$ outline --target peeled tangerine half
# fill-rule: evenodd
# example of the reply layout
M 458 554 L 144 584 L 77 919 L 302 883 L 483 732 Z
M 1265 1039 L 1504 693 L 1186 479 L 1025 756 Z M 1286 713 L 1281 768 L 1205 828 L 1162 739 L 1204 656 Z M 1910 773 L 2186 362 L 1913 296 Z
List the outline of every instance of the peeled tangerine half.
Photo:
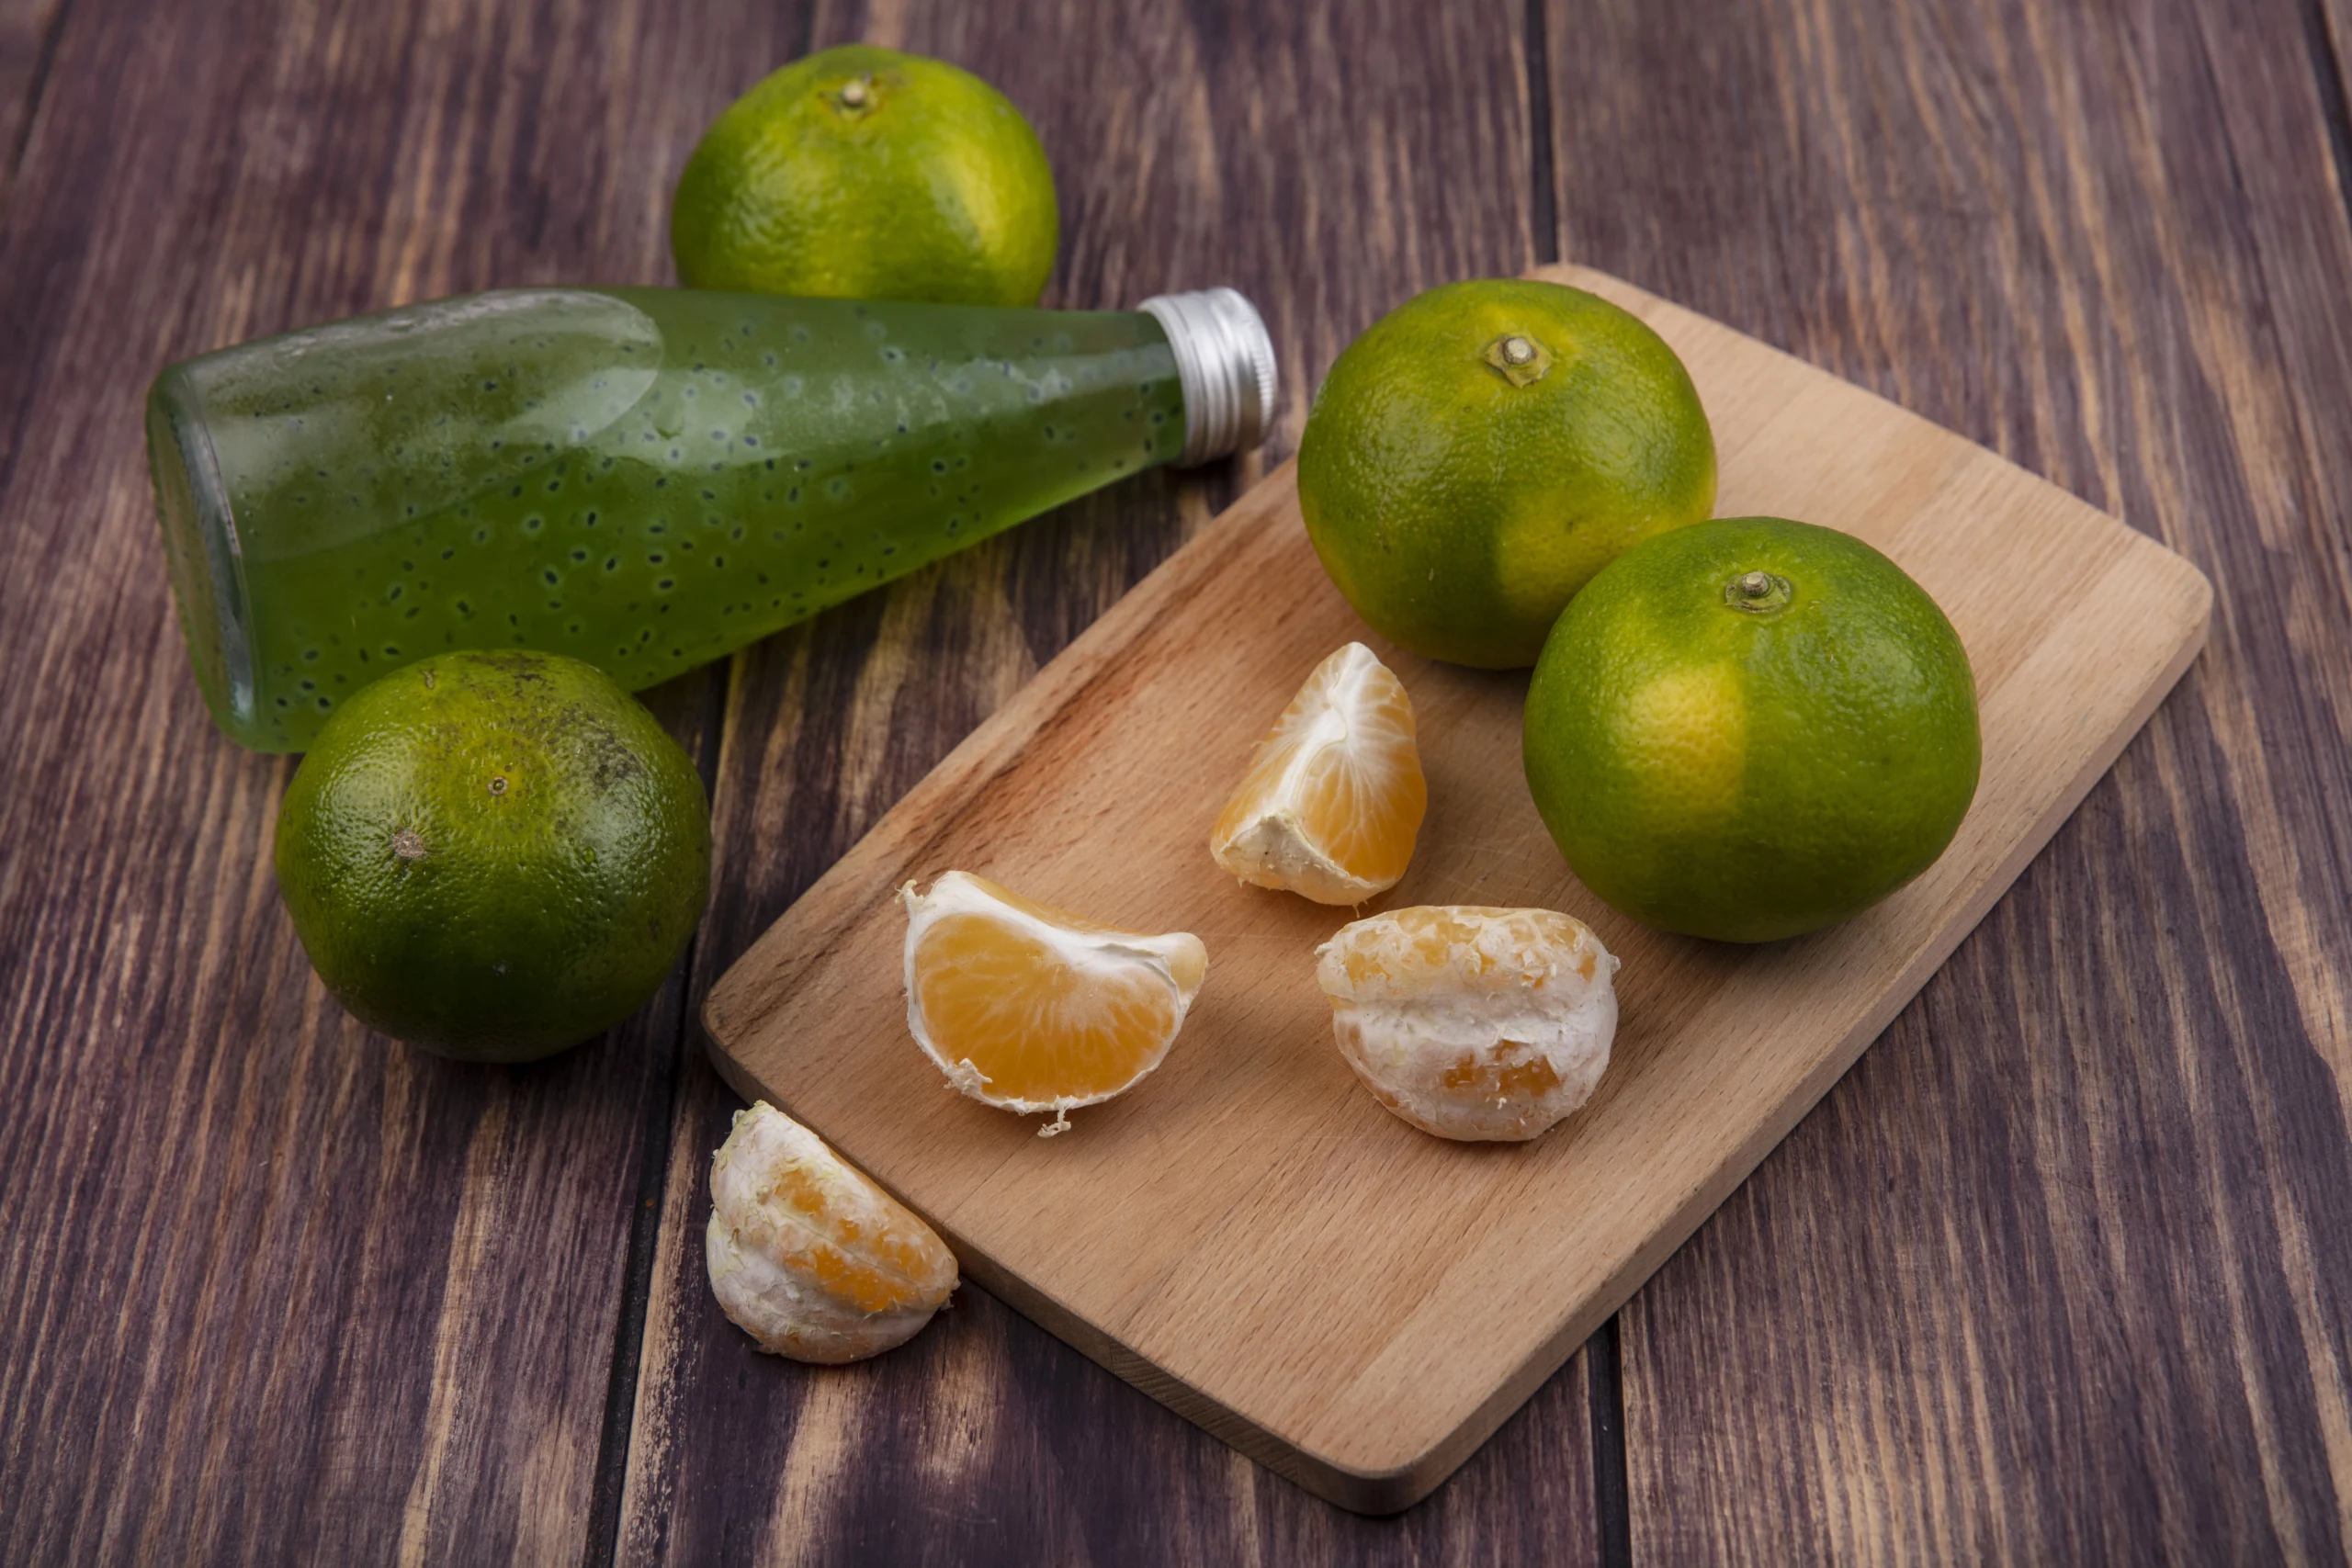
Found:
M 952 1253 L 930 1227 L 801 1125 L 763 1100 L 736 1115 L 729 1136 L 714 1156 L 711 1177 L 713 1212 L 706 1231 L 706 1261 L 714 1293 L 728 1316 L 768 1351 L 805 1361 L 837 1363 L 869 1357 L 905 1342 L 926 1324 L 956 1286 L 959 1272 Z
M 1412 907 L 1350 923 L 1318 950 L 1317 981 L 1333 1003 L 1335 1035 L 1343 1056 L 1383 1105 L 1423 1132 L 1464 1141 L 1512 1141 L 1534 1138 L 1586 1102 L 1608 1065 L 1618 1013 L 1612 978 L 1620 964 L 1589 927 L 1568 915 L 1543 908 Z
M 978 875 L 948 871 L 923 895 L 910 883 L 900 893 L 910 916 L 904 959 L 909 1025 L 918 1043 L 960 1091 L 984 1103 L 1024 1114 L 1053 1111 L 1057 1118 L 1039 1135 L 1066 1130 L 1069 1111 L 1118 1095 L 1159 1066 L 1203 981 L 1207 960 L 1203 942 L 1188 932 L 1148 935 L 1114 930 L 1029 899 Z
M 1250 885 L 1294 891 L 1322 905 L 1354 906 L 1394 886 L 1405 874 L 1427 806 L 1426 782 L 1419 764 L 1413 708 L 1401 682 L 1366 647 L 1351 641 L 1322 661 L 1260 743 L 1246 774 L 1212 829 L 1210 852 L 1222 868 Z

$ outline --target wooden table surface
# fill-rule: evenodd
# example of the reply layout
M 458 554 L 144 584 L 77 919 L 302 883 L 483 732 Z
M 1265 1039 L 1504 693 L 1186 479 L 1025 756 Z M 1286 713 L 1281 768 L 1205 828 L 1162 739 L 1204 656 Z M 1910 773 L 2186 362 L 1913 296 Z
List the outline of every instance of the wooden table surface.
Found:
M 2352 0 L 1815 0 L 1123 5 L 680 0 L 0 0 L 0 1561 L 1074 1562 L 2335 1562 L 2352 1547 L 2352 129 L 2346 107 Z M 863 1368 L 811 1370 L 757 1356 L 714 1308 L 699 1259 L 707 1158 L 737 1104 L 706 1063 L 695 1011 L 714 976 L 959 737 L 1298 437 L 1313 382 L 1357 330 L 1420 287 L 1566 256 L 1714 315 L 1990 446 L 2187 554 L 2218 590 L 2211 646 L 2106 781 L 1858 1067 L 1639 1296 L 1430 1501 L 1392 1520 L 1345 1515 L 1250 1464 L 973 1288 L 911 1347 Z M 997 82 L 1030 114 L 1056 163 L 1066 231 L 1049 303 L 1116 307 L 1159 289 L 1232 282 L 1264 309 L 1287 371 L 1278 430 L 1260 458 L 1127 482 L 650 695 L 711 784 L 718 845 L 714 905 L 681 973 L 629 1025 L 540 1067 L 473 1069 L 414 1055 L 352 1024 L 314 981 L 276 898 L 266 843 L 292 761 L 242 752 L 211 730 L 174 626 L 141 456 L 138 398 L 161 363 L 258 333 L 456 290 L 546 281 L 667 281 L 667 191 L 701 127 L 764 71 L 808 48 L 861 38 L 951 58 Z

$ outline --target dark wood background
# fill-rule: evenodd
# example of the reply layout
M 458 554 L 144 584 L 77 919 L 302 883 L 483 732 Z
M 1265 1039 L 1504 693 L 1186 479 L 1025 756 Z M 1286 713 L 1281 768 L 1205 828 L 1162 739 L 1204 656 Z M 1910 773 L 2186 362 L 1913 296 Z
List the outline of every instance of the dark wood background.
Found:
M 1592 0 L 1167 5 L 673 0 L 0 0 L 0 1561 L 1115 1563 L 2342 1561 L 2352 1543 L 2352 144 L 2343 68 L 2352 0 Z M 2212 645 L 2104 784 L 1852 1075 L 1606 1329 L 1429 1503 L 1389 1521 L 1344 1515 L 1244 1461 L 973 1289 L 905 1351 L 842 1371 L 757 1358 L 715 1310 L 699 1263 L 706 1162 L 735 1103 L 703 1059 L 695 1007 L 724 965 L 974 723 L 1296 439 L 1314 381 L 1350 336 L 1420 287 L 1567 255 L 1714 315 L 1985 443 L 2188 554 L 2219 590 Z M 161 363 L 236 339 L 413 299 L 535 281 L 667 281 L 667 190 L 701 127 L 763 72 L 808 48 L 859 38 L 947 57 L 999 83 L 1032 117 L 1056 163 L 1066 238 L 1048 302 L 1093 307 L 1227 280 L 1265 310 L 1287 371 L 1281 424 L 1261 459 L 1128 482 L 650 695 L 712 784 L 719 844 L 715 904 L 683 970 L 637 1021 L 547 1066 L 503 1072 L 441 1064 L 363 1032 L 323 996 L 277 907 L 266 845 L 290 762 L 241 752 L 209 728 L 174 626 L 140 451 L 139 395 Z

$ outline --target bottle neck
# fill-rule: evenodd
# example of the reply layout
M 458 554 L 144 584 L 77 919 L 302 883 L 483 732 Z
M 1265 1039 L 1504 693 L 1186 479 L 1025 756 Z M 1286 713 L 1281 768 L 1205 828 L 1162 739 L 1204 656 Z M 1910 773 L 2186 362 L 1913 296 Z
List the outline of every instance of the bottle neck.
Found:
M 1246 298 L 1228 287 L 1154 296 L 1136 306 L 1161 324 L 1175 359 L 1185 408 L 1185 441 L 1176 465 L 1193 466 L 1260 446 L 1271 427 L 1278 387 L 1274 347 L 1261 318 Z

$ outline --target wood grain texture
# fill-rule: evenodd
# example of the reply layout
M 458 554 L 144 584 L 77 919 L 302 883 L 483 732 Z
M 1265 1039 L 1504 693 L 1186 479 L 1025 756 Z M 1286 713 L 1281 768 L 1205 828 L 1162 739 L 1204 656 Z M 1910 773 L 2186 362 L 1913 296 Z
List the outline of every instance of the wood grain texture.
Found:
M 1854 7 L 1792 0 L 1699 14 L 1621 2 L 1549 7 L 1558 197 L 1565 251 L 1704 309 L 1990 445 L 2187 553 L 2218 592 L 2212 643 L 2180 691 L 2008 897 L 1847 1080 L 1623 1315 L 1623 1381 L 1635 1556 L 1738 1562 L 1766 1540 L 1792 1558 L 1830 1561 L 2339 1562 L 2352 1540 L 2352 548 L 2344 522 L 2352 252 L 2331 148 L 2326 68 L 2297 8 L 1916 0 Z
M 660 194 L 699 121 L 680 117 L 732 52 L 783 48 L 760 17 L 704 17 L 700 49 L 679 51 L 662 14 L 597 6 L 167 6 L 76 0 L 58 39 L 39 126 L 0 232 L 0 1090 L 11 1111 L 0 1177 L 0 1561 L 577 1561 L 586 1538 L 641 1145 L 669 1091 L 684 1005 L 682 976 L 632 1024 L 550 1065 L 510 1072 L 428 1060 L 356 1028 L 314 981 L 277 901 L 266 845 L 288 761 L 241 752 L 211 730 L 172 619 L 140 443 L 143 384 L 163 362 L 224 342 L 411 298 L 495 283 L 665 275 Z M 690 748 L 715 750 L 716 673 L 655 694 L 654 705 Z
M 1065 245 L 1047 301 L 1070 306 L 1123 304 L 1161 288 L 1231 282 L 1262 308 L 1286 375 L 1271 460 L 1294 447 L 1314 378 L 1363 324 L 1418 288 L 1457 276 L 1517 272 L 1532 259 L 1520 15 L 1389 5 L 1145 9 L 1077 4 L 1023 10 L 922 5 L 820 13 L 811 45 L 857 37 L 947 57 L 998 83 L 1031 116 L 1055 164 Z M 936 1544 L 890 1536 L 907 1560 L 1121 1562 L 1140 1552 L 1177 1562 L 1577 1562 L 1595 1550 L 1586 1408 L 1575 1362 L 1452 1487 L 1401 1524 L 1385 1529 L 1350 1517 L 1250 1465 L 999 1306 L 1002 1337 L 984 1340 L 939 1399 L 964 1415 L 953 1467 L 923 1461 L 888 1363 L 842 1378 L 755 1357 L 711 1303 L 699 1256 L 708 1158 L 740 1100 L 705 1068 L 689 1066 L 680 1100 L 647 1335 L 620 1557 L 692 1562 L 737 1546 L 797 1561 L 890 1561 L 876 1532 L 898 1517 L 935 1520 Z M 718 789 L 720 889 L 696 973 L 706 985 L 938 759 L 1256 473 L 1248 464 L 1195 476 L 1153 475 L 1067 509 L 752 651 L 736 661 Z M 1088 1393 L 1090 1468 L 1068 1456 L 1061 1403 L 1034 1392 L 1039 1364 Z M 772 62 L 742 61 L 741 85 Z M 955 1315 L 925 1336 L 965 1332 Z
M 1519 770 L 1522 682 L 1414 658 L 1371 633 L 1331 586 L 1307 541 L 1288 469 L 1270 478 L 1105 615 L 894 807 L 712 989 L 703 1012 L 723 1075 L 792 1112 L 947 1234 L 967 1274 L 1251 1456 L 1351 1508 L 1392 1512 L 1424 1495 L 1633 1291 L 1839 1077 L 2000 895 L 2133 734 L 2203 641 L 2210 589 L 2180 558 L 1955 435 L 1702 318 L 1589 271 L 1553 269 L 1649 321 L 1686 364 L 1713 425 L 1725 512 L 1807 516 L 1882 547 L 1937 598 L 1971 651 L 1986 759 L 1970 818 L 1933 868 L 1868 914 L 1803 942 L 1741 949 L 1650 932 L 1589 896 L 1552 850 Z M 1594 1102 L 1558 1134 L 1518 1148 L 1465 1147 L 1428 1137 L 1381 1111 L 1338 1059 L 1310 955 L 1347 915 L 1238 885 L 1206 856 L 1207 827 L 1271 716 L 1332 648 L 1365 640 L 1412 693 L 1432 801 L 1409 872 L 1379 907 L 1465 902 L 1562 908 L 1589 922 L 1622 960 L 1618 1048 Z M 1207 942 L 1212 975 L 1173 1054 L 1150 1079 L 1048 1145 L 1016 1120 L 944 1093 L 906 1037 L 899 887 L 962 868 L 1121 928 L 1189 930 Z
M 0 210 L 5 210 L 5 203 L 45 84 L 50 51 L 67 0 L 0 0 Z

